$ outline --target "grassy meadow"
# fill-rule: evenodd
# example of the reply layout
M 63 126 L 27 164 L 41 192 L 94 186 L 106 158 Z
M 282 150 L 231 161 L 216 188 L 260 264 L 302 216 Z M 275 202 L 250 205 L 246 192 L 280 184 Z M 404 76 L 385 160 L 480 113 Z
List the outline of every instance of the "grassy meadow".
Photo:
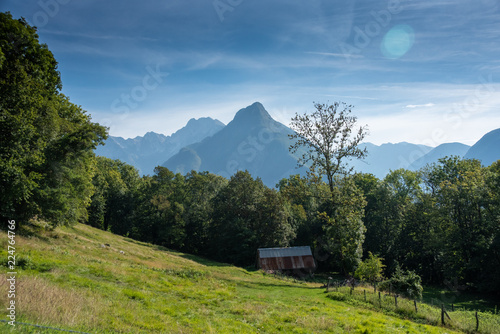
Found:
M 334 300 L 346 302 L 351 305 L 384 312 L 386 314 L 398 316 L 418 322 L 438 326 L 444 321 L 447 327 L 466 333 L 488 333 L 493 334 L 500 333 L 500 317 L 494 312 L 485 311 L 477 313 L 478 318 L 476 318 L 476 310 L 468 310 L 463 307 L 456 307 L 452 310 L 446 302 L 446 299 L 434 299 L 434 305 L 422 301 L 407 299 L 401 296 L 395 296 L 386 292 L 379 293 L 375 293 L 372 287 L 359 286 L 353 289 L 346 286 L 330 288 L 327 297 Z M 441 320 L 441 307 L 444 307 L 446 313 Z
M 17 269 L 16 296 L 16 312 L 18 322 L 90 333 L 460 333 L 449 328 L 428 325 L 396 313 L 381 312 L 377 309 L 329 298 L 319 283 L 307 283 L 265 275 L 261 271 L 249 270 L 215 262 L 125 238 L 84 225 L 72 226 L 25 236 L 16 236 Z M 7 235 L 3 230 L 0 235 L 0 245 L 3 268 L 0 283 L 0 301 L 3 320 L 7 319 L 6 312 L 8 286 L 6 281 Z M 55 331 L 18 323 L 14 329 L 2 321 L 0 332 L 33 333 L 52 333 Z

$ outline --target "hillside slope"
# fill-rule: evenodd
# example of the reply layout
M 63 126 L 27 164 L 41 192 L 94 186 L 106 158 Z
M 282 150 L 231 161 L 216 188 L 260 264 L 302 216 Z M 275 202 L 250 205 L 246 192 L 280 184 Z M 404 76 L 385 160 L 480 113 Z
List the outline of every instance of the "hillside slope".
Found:
M 440 145 L 433 149 L 429 152 L 413 162 L 408 168 L 415 171 L 420 169 L 424 167 L 429 164 L 437 163 L 439 159 L 452 156 L 458 156 L 462 159 L 470 148 L 470 146 L 460 143 L 446 143 Z
M 17 307 L 17 321 L 91 333 L 221 333 L 363 333 L 453 333 L 448 329 L 433 327 L 395 318 L 370 310 L 359 308 L 325 298 L 324 290 L 315 285 L 274 278 L 261 273 L 214 262 L 121 237 L 82 224 L 71 228 L 59 228 L 53 232 L 43 232 L 41 237 L 16 237 L 16 249 L 18 253 Z M 0 231 L 1 255 L 5 263 L 8 238 L 5 232 Z M 26 325 L 17 324 L 16 333 L 27 333 L 35 330 L 39 333 L 52 333 Z M 0 289 L 7 291 L 5 276 L 7 270 L 3 270 Z M 0 293 L 1 306 L 7 305 L 7 293 Z M 11 327 L 0 322 L 0 332 L 6 332 Z
M 465 155 L 465 159 L 477 159 L 481 161 L 484 166 L 489 166 L 494 162 L 500 159 L 500 129 L 496 129 L 487 133 L 476 143 L 471 147 Z

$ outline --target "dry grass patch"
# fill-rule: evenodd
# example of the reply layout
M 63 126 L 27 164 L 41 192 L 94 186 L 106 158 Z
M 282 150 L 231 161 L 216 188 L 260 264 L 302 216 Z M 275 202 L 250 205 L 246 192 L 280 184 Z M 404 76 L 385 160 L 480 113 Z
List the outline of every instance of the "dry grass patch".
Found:
M 71 291 L 61 288 L 38 277 L 21 277 L 16 282 L 16 311 L 19 316 L 28 318 L 38 324 L 50 325 L 51 324 L 63 325 L 71 328 L 84 326 L 85 327 L 93 327 L 97 324 L 99 315 L 102 311 L 101 304 L 96 297 L 92 297 L 73 290 Z M 8 291 L 8 284 L 6 275 L 2 274 L 0 277 L 0 291 Z M 8 304 L 7 294 L 0 294 L 0 304 L 4 305 Z

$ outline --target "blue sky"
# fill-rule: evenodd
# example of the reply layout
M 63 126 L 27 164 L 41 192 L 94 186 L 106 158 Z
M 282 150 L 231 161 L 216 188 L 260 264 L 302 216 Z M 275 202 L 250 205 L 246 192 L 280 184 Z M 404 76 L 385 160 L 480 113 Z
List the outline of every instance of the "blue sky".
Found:
M 181 0 L 145 1 L 44 0 L 34 1 L 0 0 L 0 11 L 9 11 L 17 18 L 22 16 L 38 28 L 40 40 L 48 45 L 58 61 L 63 81 L 63 92 L 90 113 L 95 121 L 110 127 L 110 135 L 133 137 L 153 131 L 168 135 L 185 125 L 189 119 L 210 116 L 227 124 L 238 110 L 256 101 L 261 102 L 275 119 L 287 124 L 294 113 L 312 112 L 313 102 L 342 101 L 353 105 L 360 124 L 367 124 L 371 132 L 367 140 L 376 144 L 405 141 L 433 146 L 456 141 L 471 145 L 487 132 L 500 127 L 500 6 L 498 0 L 445 0 L 335 1 Z

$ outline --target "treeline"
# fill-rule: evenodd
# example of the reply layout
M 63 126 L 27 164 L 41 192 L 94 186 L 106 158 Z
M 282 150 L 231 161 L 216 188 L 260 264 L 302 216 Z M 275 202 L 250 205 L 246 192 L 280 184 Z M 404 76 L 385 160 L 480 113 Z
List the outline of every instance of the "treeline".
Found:
M 213 174 L 192 172 L 186 175 L 175 174 L 163 167 L 157 167 L 153 176 L 140 177 L 135 169 L 119 161 L 99 157 L 94 182 L 95 190 L 89 210 L 88 224 L 136 239 L 238 265 L 246 266 L 254 264 L 257 248 L 312 245 L 320 270 L 335 270 L 353 273 L 362 257 L 370 252 L 384 259 L 388 275 L 400 267 L 415 271 L 428 283 L 447 285 L 450 289 L 471 288 L 487 291 L 500 291 L 500 161 L 489 167 L 484 167 L 476 160 L 462 160 L 456 157 L 442 159 L 436 164 L 417 172 L 402 169 L 390 172 L 382 181 L 370 174 L 357 174 L 336 179 L 333 206 L 329 186 L 318 178 L 294 175 L 280 181 L 275 190 L 266 187 L 260 179 L 255 179 L 247 172 L 239 171 L 229 180 Z

